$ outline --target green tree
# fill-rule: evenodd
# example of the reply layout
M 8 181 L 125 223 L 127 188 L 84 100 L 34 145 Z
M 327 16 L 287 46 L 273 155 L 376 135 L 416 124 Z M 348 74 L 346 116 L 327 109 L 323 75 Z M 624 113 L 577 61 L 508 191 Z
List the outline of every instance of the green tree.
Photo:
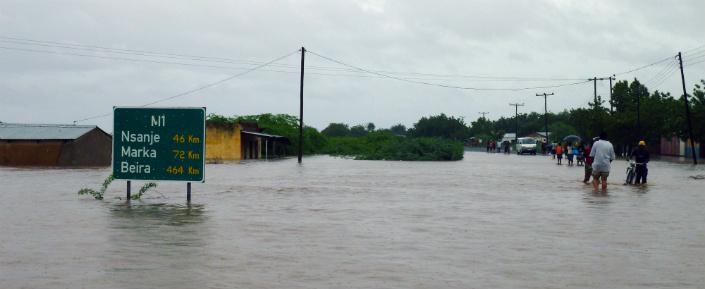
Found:
M 422 117 L 414 126 L 411 130 L 411 135 L 415 137 L 439 137 L 459 141 L 465 140 L 469 135 L 469 130 L 461 118 L 449 117 L 444 114 L 439 114 L 441 115 L 426 117 Z
M 402 124 L 397 124 L 390 127 L 390 130 L 393 134 L 398 135 L 406 135 L 407 131 L 406 127 Z
M 328 137 L 339 137 L 346 136 L 350 135 L 350 129 L 347 124 L 339 123 L 330 123 L 326 128 L 321 131 L 322 134 Z
M 551 132 L 550 139 L 551 142 L 557 142 L 555 143 L 561 142 L 563 138 L 569 135 L 576 135 L 577 131 L 574 127 L 562 121 L 554 122 L 549 125 L 549 131 Z
M 349 135 L 353 137 L 358 137 L 366 135 L 368 132 L 366 128 L 364 126 L 360 125 L 355 125 L 350 128 L 350 133 Z
M 369 122 L 366 127 L 366 128 L 368 132 L 372 132 L 375 131 L 375 127 L 374 123 L 370 122 Z

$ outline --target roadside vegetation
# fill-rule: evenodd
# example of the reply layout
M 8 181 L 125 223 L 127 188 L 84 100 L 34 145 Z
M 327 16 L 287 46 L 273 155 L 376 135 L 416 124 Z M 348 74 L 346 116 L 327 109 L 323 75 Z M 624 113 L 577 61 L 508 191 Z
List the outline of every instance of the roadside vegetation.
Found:
M 462 140 L 468 136 L 468 129 L 462 119 L 441 115 L 421 118 L 410 130 L 401 124 L 395 125 L 387 129 L 377 129 L 373 123 L 351 126 L 340 123 L 332 123 L 320 132 L 312 127 L 304 127 L 304 154 L 325 154 L 348 157 L 363 160 L 387 160 L 432 161 L 460 160 L 463 156 L 463 149 Z M 292 142 L 287 148 L 287 155 L 295 155 L 298 151 L 298 119 L 294 116 L 279 114 L 268 114 L 228 117 L 212 114 L 207 118 L 210 125 L 230 126 L 242 121 L 256 121 L 264 133 L 285 136 Z
M 515 117 L 501 117 L 493 121 L 482 117 L 467 125 L 462 118 L 441 114 L 421 118 L 409 128 L 400 123 L 387 128 L 379 128 L 373 123 L 349 125 L 344 123 L 331 123 L 320 132 L 312 127 L 304 127 L 304 154 L 324 154 L 349 157 L 362 160 L 435 160 L 439 161 L 463 159 L 463 144 L 471 137 L 484 140 L 498 140 L 507 132 L 515 132 Z M 619 81 L 614 85 L 611 103 L 600 96 L 586 106 L 548 114 L 551 142 L 560 142 L 564 136 L 573 134 L 588 138 L 596 137 L 603 130 L 607 132 L 618 153 L 625 151 L 642 138 L 649 144 L 659 143 L 661 137 L 677 136 L 683 139 L 687 138 L 687 127 L 684 113 L 685 105 L 682 97 L 676 97 L 658 90 L 650 92 L 646 86 L 634 78 L 633 82 Z M 298 151 L 298 117 L 282 114 L 266 114 L 228 117 L 212 114 L 208 116 L 208 124 L 230 126 L 242 121 L 256 121 L 264 133 L 285 136 L 292 142 L 286 149 L 286 155 L 295 155 Z M 695 140 L 705 143 L 705 111 L 705 80 L 700 81 L 689 96 Z M 540 112 L 518 114 L 520 136 L 544 131 L 544 114 Z M 640 122 L 637 122 L 637 106 L 639 113 Z

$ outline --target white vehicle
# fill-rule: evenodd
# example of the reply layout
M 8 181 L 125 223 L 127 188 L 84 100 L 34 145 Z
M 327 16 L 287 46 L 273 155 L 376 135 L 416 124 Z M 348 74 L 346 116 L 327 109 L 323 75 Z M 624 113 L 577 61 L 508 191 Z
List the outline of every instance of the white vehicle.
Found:
M 526 154 L 524 153 L 535 155 L 537 151 L 537 146 L 535 138 L 525 137 L 523 138 L 518 138 L 517 142 L 516 147 L 517 154 Z

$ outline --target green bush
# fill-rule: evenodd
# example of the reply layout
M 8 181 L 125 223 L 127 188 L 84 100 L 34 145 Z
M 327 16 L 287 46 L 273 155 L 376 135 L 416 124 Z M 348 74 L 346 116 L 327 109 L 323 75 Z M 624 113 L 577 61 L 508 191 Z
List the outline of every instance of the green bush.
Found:
M 416 161 L 444 161 L 459 160 L 463 158 L 463 147 L 461 142 L 439 138 L 409 138 L 395 135 L 389 132 L 381 132 L 373 132 L 361 137 L 329 137 L 326 146 L 322 149 L 322 153 L 331 155 L 352 157 L 359 160 L 393 160 Z

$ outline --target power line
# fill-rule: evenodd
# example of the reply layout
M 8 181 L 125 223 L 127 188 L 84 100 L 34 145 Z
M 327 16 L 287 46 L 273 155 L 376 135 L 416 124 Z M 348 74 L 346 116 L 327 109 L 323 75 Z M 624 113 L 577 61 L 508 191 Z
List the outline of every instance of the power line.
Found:
M 674 65 L 673 67 L 669 68 L 669 70 L 657 79 L 647 85 L 651 86 L 653 90 L 657 90 L 663 83 L 672 77 L 674 72 L 675 72 L 679 69 L 678 65 Z M 647 86 L 646 84 L 643 85 Z
M 531 87 L 513 88 L 489 88 L 467 87 L 435 83 L 424 81 L 418 81 L 394 76 L 362 68 L 352 65 L 345 63 L 341 61 L 330 58 L 309 50 L 307 50 L 309 53 L 332 62 L 358 70 L 364 72 L 371 74 L 377 75 L 386 78 L 393 79 L 405 82 L 447 88 L 459 89 L 463 90 L 486 91 L 518 91 L 534 89 L 547 88 L 552 88 L 575 85 L 585 83 L 589 81 L 584 81 L 562 84 L 558 85 L 542 86 Z
M 96 45 L 71 43 L 15 37 L 5 36 L 0 36 L 0 41 L 24 45 L 32 45 L 68 49 L 76 49 L 94 52 L 111 53 L 133 55 L 194 61 L 252 65 L 258 65 L 263 63 L 261 62 L 246 60 L 240 60 L 220 57 L 202 56 L 174 53 L 167 53 L 143 50 L 115 48 Z M 439 78 L 467 78 L 476 81 L 543 81 L 580 80 L 584 78 L 552 78 L 488 76 L 453 74 L 445 74 L 389 71 L 369 69 L 369 71 L 386 74 L 417 76 L 415 77 L 399 77 L 414 80 L 444 80 L 442 79 L 427 79 L 425 76 Z M 247 70 L 248 68 L 209 65 L 151 60 L 134 59 L 119 57 L 92 55 L 81 55 L 74 53 L 47 51 L 40 51 L 46 53 L 70 55 L 118 60 L 147 62 L 188 66 L 198 66 L 223 69 Z M 306 69 L 336 72 L 355 72 L 359 69 L 351 69 L 331 67 L 310 66 Z M 683 55 L 694 56 L 705 52 L 705 44 L 685 51 Z M 619 75 L 644 69 L 667 60 L 663 59 L 634 69 L 614 74 Z M 325 76 L 364 77 L 371 77 L 359 75 L 312 73 L 311 74 Z M 272 67 L 298 69 L 296 65 L 278 64 L 273 64 Z M 33 49 L 2 47 L 0 48 L 32 52 L 40 52 Z M 299 73 L 296 71 L 287 71 L 267 69 L 262 71 L 285 73 Z M 382 78 L 389 78 L 381 76 L 376 76 Z
M 663 77 L 671 73 L 672 73 L 673 69 L 677 67 L 677 63 L 674 58 L 673 61 L 668 63 L 667 65 L 663 67 L 660 71 L 650 78 L 645 81 L 641 82 L 645 85 L 648 84 L 655 83 L 655 80 L 661 79 Z
M 254 65 L 262 64 L 262 62 L 245 60 L 239 60 L 227 58 L 182 54 L 158 52 L 144 50 L 124 49 L 93 45 L 68 43 L 42 40 L 38 40 L 23 38 L 0 36 L 1 41 L 27 45 L 35 45 L 49 47 L 95 51 L 114 53 L 166 58 L 181 59 L 200 61 L 235 63 L 241 63 Z
M 205 67 L 223 69 L 246 70 L 251 68 L 223 66 L 201 64 L 187 63 L 181 62 L 165 61 L 146 59 L 130 58 L 126 57 L 106 56 L 86 54 L 67 52 L 61 52 L 48 50 L 44 50 L 23 48 L 0 46 L 0 49 L 22 51 L 27 52 L 40 53 L 60 55 L 64 55 L 95 58 L 115 60 L 119 60 L 135 62 L 142 62 L 162 64 L 169 64 L 187 66 Z M 278 72 L 287 72 L 285 71 L 275 71 Z
M 247 67 L 239 67 L 191 63 L 159 60 L 113 56 L 98 55 L 59 51 L 46 50 L 14 47 L 0 46 L 0 49 L 37 53 L 74 56 L 95 58 L 113 60 L 162 64 L 197 67 L 202 67 L 218 69 L 237 70 L 247 70 Z M 408 73 L 406 74 L 429 75 L 437 75 L 437 77 L 476 78 L 471 81 L 503 81 L 520 82 L 525 81 L 532 82 L 553 81 L 553 79 L 547 78 L 529 78 L 507 77 L 506 78 L 459 75 L 425 74 L 419 73 Z M 384 78 L 377 75 L 349 74 L 324 73 L 318 72 L 310 72 L 311 75 L 327 76 L 346 77 L 377 78 Z M 280 73 L 297 74 L 297 71 L 269 69 L 261 69 L 264 71 Z M 445 78 L 404 77 L 405 79 L 414 80 L 448 80 Z M 121 53 L 121 54 L 145 56 L 150 56 L 143 54 Z M 359 72 L 356 70 L 346 69 L 338 71 Z M 279 65 L 279 67 L 286 68 L 291 67 L 293 70 L 294 66 Z M 316 70 L 316 68 L 310 67 L 306 69 Z M 234 63 L 232 62 L 222 62 L 225 63 Z M 54 47 L 49 44 L 48 47 Z M 326 68 L 324 70 L 331 70 Z
M 695 57 L 691 57 L 687 59 L 689 60 L 685 62 L 688 63 L 699 60 L 705 58 L 705 54 L 701 55 Z
M 38 46 L 87 51 L 91 52 L 112 53 L 126 55 L 135 55 L 145 57 L 153 57 L 184 60 L 235 64 L 256 65 L 261 64 L 261 62 L 246 60 L 239 60 L 227 58 L 158 52 L 142 50 L 112 48 L 103 46 L 79 44 L 14 37 L 0 36 L 0 42 L 5 42 L 22 45 L 33 45 Z M 426 76 L 440 78 L 467 78 L 479 80 L 496 81 L 539 81 L 580 80 L 583 78 L 551 78 L 529 77 L 512 77 L 448 74 L 409 72 L 390 71 L 380 70 L 371 70 L 376 72 L 390 74 L 419 76 Z M 358 70 L 343 68 L 315 66 L 308 66 L 307 69 L 314 70 L 348 72 L 354 72 Z M 296 65 L 278 64 L 274 64 L 273 67 L 277 67 L 299 69 Z M 5 49 L 12 49 L 37 52 L 37 50 L 22 48 L 11 48 L 5 47 Z M 69 55 L 99 57 L 94 55 L 79 55 L 66 53 Z M 203 65 L 207 67 L 224 68 L 229 68 L 227 67 Z M 42 51 L 51 53 L 60 54 L 60 52 L 50 51 Z M 115 59 L 104 56 L 99 56 L 104 58 Z M 159 63 L 170 63 L 168 62 L 156 62 Z M 198 64 L 190 64 L 195 66 Z
M 298 52 L 298 50 L 269 61 L 240 73 L 231 76 L 196 88 L 174 95 L 164 98 L 142 105 L 142 107 L 151 105 L 169 100 L 183 96 L 202 90 L 212 87 L 233 79 L 244 75 L 266 66 L 273 63 L 288 57 Z M 103 114 L 89 117 L 73 121 L 75 123 L 79 123 L 84 121 L 93 119 L 100 118 L 111 115 L 112 113 Z
M 705 49 L 705 44 L 699 46 L 683 51 L 683 54 L 688 54 L 695 50 L 698 50 Z
M 697 64 L 705 62 L 705 59 L 700 61 L 694 62 L 689 63 L 685 65 L 683 66 L 686 67 Z
M 637 71 L 656 65 L 672 59 L 672 56 L 669 56 L 669 57 L 641 66 L 633 69 L 617 73 L 612 74 L 614 75 L 621 75 L 631 73 Z

